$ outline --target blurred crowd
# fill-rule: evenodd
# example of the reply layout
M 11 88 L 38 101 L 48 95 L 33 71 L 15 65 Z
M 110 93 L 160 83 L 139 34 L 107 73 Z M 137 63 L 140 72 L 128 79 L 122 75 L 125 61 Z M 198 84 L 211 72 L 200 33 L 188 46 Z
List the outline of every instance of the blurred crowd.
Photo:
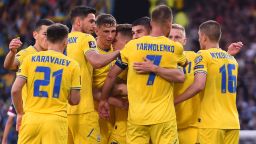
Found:
M 240 117 L 241 129 L 256 129 L 256 63 L 256 0 L 228 0 L 224 1 L 214 0 L 195 0 L 191 1 L 187 0 L 150 0 L 151 6 L 161 3 L 165 3 L 174 8 L 175 21 L 180 23 L 186 27 L 188 40 L 186 48 L 197 51 L 199 49 L 197 29 L 200 24 L 205 21 L 211 19 L 218 21 L 222 26 L 223 35 L 222 33 L 221 48 L 226 48 L 231 42 L 242 41 L 244 45 L 243 49 L 236 57 L 239 64 L 239 69 L 237 101 Z M 49 18 L 56 22 L 61 22 L 69 25 L 68 17 L 68 13 L 71 8 L 76 5 L 86 5 L 96 8 L 98 12 L 113 13 L 114 0 L 18 0 L 0 0 L 0 61 L 1 63 L 0 74 L 0 136 L 1 136 L 7 116 L 6 115 L 10 102 L 10 94 L 11 84 L 16 73 L 4 70 L 2 66 L 5 56 L 8 51 L 8 44 L 12 38 L 19 37 L 23 43 L 23 48 L 33 43 L 32 30 L 36 21 L 42 18 Z

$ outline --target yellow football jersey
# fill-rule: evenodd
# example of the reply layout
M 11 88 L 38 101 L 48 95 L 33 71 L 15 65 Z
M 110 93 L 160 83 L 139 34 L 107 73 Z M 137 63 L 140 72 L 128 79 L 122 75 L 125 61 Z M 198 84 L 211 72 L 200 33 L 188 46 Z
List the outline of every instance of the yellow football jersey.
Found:
M 197 121 L 199 108 L 200 104 L 200 99 L 197 95 L 192 98 L 181 103 L 175 106 L 176 116 L 177 121 L 177 125 L 178 129 L 185 128 L 195 125 Z M 186 67 L 182 68 L 183 71 L 185 75 L 185 82 L 183 83 L 175 83 L 174 86 L 174 97 L 175 97 L 181 94 L 193 83 L 194 79 L 194 65 L 195 67 L 194 59 L 195 59 L 197 55 L 195 52 L 191 51 L 184 51 L 184 53 L 188 61 L 188 63 Z
M 207 73 L 207 78 L 206 82 L 205 89 L 199 93 L 201 100 L 201 105 L 199 117 L 198 122 L 199 128 L 206 128 L 229 129 L 240 129 L 238 115 L 236 104 L 236 88 L 237 84 L 238 64 L 234 57 L 230 55 L 226 52 L 218 48 L 211 48 L 207 50 L 202 50 L 198 52 L 198 55 L 195 60 L 195 73 Z
M 125 45 L 124 49 L 120 51 L 121 57 L 115 64 L 124 69 L 128 67 L 127 85 L 128 89 L 129 110 L 128 115 L 128 121 L 134 124 L 141 125 L 147 125 L 161 123 L 169 121 L 176 119 L 175 116 L 175 112 L 173 102 L 173 87 L 174 83 L 171 83 L 153 73 L 147 74 L 138 74 L 133 68 L 133 62 L 141 62 L 146 58 L 152 61 L 156 65 L 166 68 L 177 68 L 178 64 L 185 65 L 186 59 L 183 53 L 183 48 L 181 44 L 174 42 L 163 36 L 155 37 L 149 36 L 145 36 L 138 39 L 132 40 Z
M 55 51 L 50 50 L 46 51 L 39 52 L 35 54 L 27 56 L 24 60 L 18 72 L 18 76 L 27 79 L 27 102 L 24 106 L 24 112 L 34 112 L 39 113 L 54 114 L 62 116 L 67 118 L 67 111 L 68 97 L 71 89 L 81 89 L 81 84 L 80 69 L 78 63 L 70 58 L 60 53 Z
M 93 72 L 93 87 L 98 88 L 102 88 L 102 87 L 104 83 L 108 73 L 112 65 L 112 63 L 109 64 L 103 67 L 98 69 L 94 69 Z M 107 54 L 113 52 L 112 47 L 110 50 L 106 51 L 103 50 L 99 48 L 97 48 L 98 52 L 101 54 Z
M 21 65 L 25 57 L 26 57 L 31 54 L 33 54 L 37 52 L 39 52 L 32 46 L 30 46 L 20 51 L 15 55 L 15 59 L 19 62 L 19 65 Z M 27 90 L 27 86 L 26 83 L 22 89 L 22 96 L 23 104 L 26 104 Z
M 95 39 L 91 35 L 80 32 L 70 32 L 68 36 L 67 56 L 75 60 L 79 63 L 81 71 L 82 81 L 81 97 L 79 105 L 73 106 L 69 105 L 68 110 L 68 114 L 79 114 L 86 113 L 94 111 L 94 106 L 92 92 L 92 77 L 93 69 L 91 65 L 87 60 L 85 55 L 88 51 L 92 50 L 96 50 L 96 43 Z
M 119 137 L 124 137 L 126 136 L 127 124 L 128 111 L 127 110 L 115 107 L 115 125 L 113 130 L 112 135 L 121 136 Z
M 31 54 L 33 54 L 37 52 L 39 52 L 32 46 L 30 46 L 18 52 L 15 56 L 15 58 L 19 63 L 21 65 L 25 57 Z

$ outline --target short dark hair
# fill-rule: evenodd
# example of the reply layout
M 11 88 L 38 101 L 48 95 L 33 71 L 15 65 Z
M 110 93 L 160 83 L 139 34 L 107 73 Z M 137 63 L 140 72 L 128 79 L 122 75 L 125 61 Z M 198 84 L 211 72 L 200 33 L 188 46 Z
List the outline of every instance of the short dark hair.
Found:
M 151 30 L 151 26 L 150 23 L 151 19 L 150 18 L 145 16 L 146 17 L 142 17 L 138 19 L 137 19 L 132 23 L 132 27 L 140 25 L 144 26 L 149 32 Z
M 103 25 L 107 25 L 106 24 L 111 26 L 115 26 L 116 24 L 116 20 L 112 15 L 108 14 L 101 14 L 97 16 L 96 21 L 96 25 L 99 27 Z
M 55 23 L 51 20 L 49 19 L 41 19 L 38 21 L 37 22 L 34 29 L 35 31 L 39 31 L 41 27 L 41 26 L 46 25 L 44 26 L 49 26 Z
M 51 43 L 55 43 L 61 41 L 68 36 L 69 30 L 67 26 L 59 23 L 56 23 L 48 27 L 47 32 L 47 40 L 51 42 Z
M 158 23 L 163 23 L 167 21 L 171 21 L 172 23 L 173 17 L 172 11 L 168 6 L 164 5 L 160 5 L 156 7 L 153 11 L 151 15 L 151 16 L 152 21 L 154 21 Z
M 96 14 L 96 10 L 94 8 L 83 6 L 77 6 L 75 7 L 71 10 L 70 15 L 71 23 L 73 24 L 75 18 L 78 17 L 84 18 L 85 17 L 89 14 L 92 13 L 92 14 Z
M 221 37 L 221 27 L 219 23 L 215 21 L 211 20 L 204 22 L 199 26 L 199 31 L 205 34 L 210 40 L 211 41 L 215 42 L 219 42 L 219 41 Z
M 116 28 L 116 32 L 119 33 L 124 36 L 128 37 L 132 39 L 132 25 L 130 24 L 118 24 Z

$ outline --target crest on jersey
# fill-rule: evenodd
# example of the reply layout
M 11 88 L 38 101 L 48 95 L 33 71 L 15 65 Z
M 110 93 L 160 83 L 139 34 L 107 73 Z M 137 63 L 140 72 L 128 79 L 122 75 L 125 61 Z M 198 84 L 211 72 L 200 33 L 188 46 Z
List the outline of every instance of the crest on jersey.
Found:
M 101 139 L 100 135 L 97 135 L 97 142 L 100 142 L 101 140 Z
M 202 61 L 203 57 L 202 56 L 198 56 L 195 60 L 194 62 L 197 64 Z
M 88 43 L 90 48 L 96 48 L 96 45 L 94 41 L 89 41 Z

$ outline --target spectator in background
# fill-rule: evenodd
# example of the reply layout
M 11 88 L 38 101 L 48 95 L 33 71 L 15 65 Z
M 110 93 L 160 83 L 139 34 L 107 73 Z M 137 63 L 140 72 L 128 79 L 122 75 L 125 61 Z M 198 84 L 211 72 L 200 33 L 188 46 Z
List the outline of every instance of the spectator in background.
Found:
M 16 113 L 15 109 L 13 105 L 12 104 L 9 108 L 8 113 L 7 111 L 8 118 L 6 122 L 4 131 L 2 140 L 2 144 L 7 144 L 8 142 L 8 136 L 13 125 L 14 120 L 15 122 Z

